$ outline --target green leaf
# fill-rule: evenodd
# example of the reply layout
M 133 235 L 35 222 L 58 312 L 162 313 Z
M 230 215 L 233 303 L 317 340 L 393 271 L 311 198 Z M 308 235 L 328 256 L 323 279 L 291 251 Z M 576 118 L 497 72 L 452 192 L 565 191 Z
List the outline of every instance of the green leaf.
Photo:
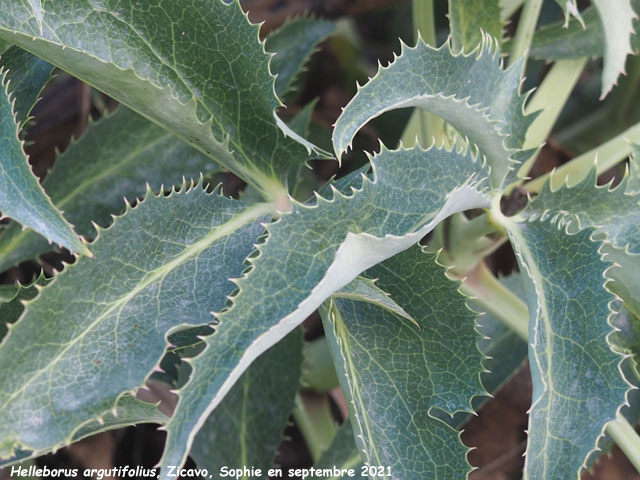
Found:
M 606 235 L 606 241 L 617 248 L 625 248 L 631 253 L 640 253 L 640 195 L 629 195 L 626 191 L 627 176 L 617 187 L 611 189 L 609 185 L 597 186 L 597 173 L 594 167 L 585 179 L 571 188 L 565 184 L 555 191 L 552 190 L 550 180 L 545 183 L 540 193 L 528 207 L 524 214 L 531 218 L 535 218 L 550 214 L 554 216 L 572 215 L 578 219 L 578 228 L 594 228 Z
M 443 118 L 480 150 L 480 154 L 485 156 L 491 169 L 491 184 L 498 189 L 507 175 L 517 164 L 515 154 L 520 152 L 526 132 L 535 115 L 525 116 L 523 112 L 524 96 L 519 94 L 522 61 L 505 71 L 501 69 L 498 52 L 492 39 L 485 37 L 484 43 L 471 53 L 454 55 L 448 43 L 436 50 L 421 41 L 413 48 L 402 45 L 401 55 L 386 67 L 380 67 L 377 75 L 358 91 L 336 122 L 333 137 L 333 145 L 338 158 L 348 149 L 357 131 L 370 120 L 389 110 L 408 107 L 421 107 Z
M 129 394 L 125 394 L 118 400 L 117 405 L 105 412 L 96 419 L 91 420 L 77 429 L 69 442 L 75 442 L 87 437 L 103 432 L 140 424 L 147 423 L 165 424 L 169 418 L 158 410 L 156 404 L 149 403 L 141 401 Z M 16 457 L 5 461 L 0 459 L 0 468 L 5 468 L 22 461 L 27 458 L 34 458 L 40 455 L 36 452 L 20 451 Z
M 454 51 L 471 51 L 484 41 L 483 32 L 498 40 L 499 44 L 502 40 L 504 23 L 501 20 L 501 12 L 499 0 L 487 0 L 480 2 L 473 0 L 449 0 L 449 21 L 452 47 Z
M 354 440 L 354 436 L 350 420 L 348 418 L 340 427 L 330 447 L 322 455 L 314 467 L 318 469 L 330 469 L 334 471 L 335 468 L 340 469 L 354 469 L 356 475 L 348 478 L 354 478 L 357 480 L 368 480 L 369 477 L 361 475 L 362 469 L 364 463 Z M 334 476 L 323 475 L 319 476 L 309 477 L 313 480 L 340 480 L 347 477 L 342 475 Z
M 608 422 L 614 419 L 625 400 L 629 385 L 623 377 L 620 368 L 623 357 L 611 350 L 608 337 L 612 332 L 610 303 L 614 298 L 604 287 L 606 270 L 611 266 L 601 259 L 600 244 L 592 240 L 593 230 L 589 228 L 570 235 L 567 231 L 567 218 L 556 218 L 552 221 L 540 219 L 517 223 L 512 218 L 503 220 L 514 246 L 520 268 L 527 276 L 530 319 L 530 363 L 533 385 L 533 396 L 528 429 L 529 436 L 525 466 L 524 479 L 578 478 L 589 455 L 594 449 Z
M 2 286 L 0 290 L 0 294 L 3 298 L 0 301 L 0 342 L 4 338 L 8 330 L 8 325 L 16 322 L 24 310 L 23 301 L 29 300 L 33 298 L 37 295 L 37 290 L 36 285 L 43 285 L 47 282 L 43 275 L 40 275 L 35 281 L 27 285 L 8 286 Z
M 605 97 L 617 82 L 620 73 L 624 72 L 627 55 L 633 53 L 631 46 L 631 38 L 634 32 L 633 22 L 637 17 L 631 4 L 631 0 L 592 0 L 599 15 L 603 30 L 605 43 L 603 75 L 602 76 L 602 91 L 601 98 Z
M 350 300 L 368 303 L 384 309 L 404 319 L 408 320 L 415 325 L 418 326 L 417 322 L 400 306 L 391 298 L 389 294 L 378 287 L 375 280 L 362 277 L 358 277 L 333 294 L 333 298 Z
M 72 227 L 63 217 L 61 212 L 57 210 L 40 185 L 38 179 L 32 172 L 23 149 L 23 142 L 18 138 L 19 130 L 14 114 L 13 104 L 10 98 L 5 76 L 0 87 L 0 210 L 3 216 L 7 216 L 36 231 L 52 241 L 74 252 L 86 255 L 92 255 L 87 248 L 74 232 Z
M 385 310 L 366 303 L 333 299 L 335 306 L 322 316 L 343 391 L 347 397 L 356 441 L 367 465 L 390 467 L 394 478 L 465 478 L 472 468 L 466 461 L 467 448 L 461 443 L 458 432 L 433 415 L 435 409 L 452 415 L 456 412 L 472 412 L 472 397 L 486 394 L 480 380 L 483 357 L 477 346 L 480 336 L 475 329 L 476 314 L 467 307 L 467 298 L 458 292 L 458 284 L 446 278 L 445 268 L 437 264 L 435 255 L 413 247 L 368 270 L 365 275 L 379 277 L 378 284 L 392 295 L 419 323 L 419 328 L 397 320 Z M 387 478 L 381 474 L 369 478 Z
M 34 16 L 40 28 L 41 34 L 43 30 L 43 15 L 44 11 L 42 5 L 41 0 L 27 0 L 30 6 Z
M 284 191 L 282 183 L 288 168 L 305 160 L 309 152 L 300 143 L 284 136 L 278 125 L 283 126 L 273 111 L 281 104 L 274 92 L 274 78 L 269 71 L 270 58 L 258 38 L 259 27 L 250 23 L 237 1 L 196 0 L 186 3 L 176 0 L 155 0 L 151 2 L 110 0 L 77 4 L 70 0 L 48 2 L 42 16 L 43 31 L 26 0 L 1 0 L 0 5 L 0 38 L 13 43 L 41 57 L 107 94 L 170 131 L 255 186 L 269 198 L 281 198 Z
M 190 454 L 200 468 L 207 468 L 209 472 L 219 472 L 223 466 L 236 469 L 247 467 L 260 468 L 263 472 L 262 478 L 266 478 L 265 473 L 272 465 L 285 428 L 294 406 L 295 397 L 299 387 L 302 357 L 302 337 L 300 330 L 294 331 L 262 355 L 258 361 L 252 364 L 229 392 L 216 411 L 211 414 L 196 437 Z
M 63 271 L 29 304 L 21 318 L 10 330 L 0 347 L 0 457 L 10 457 L 17 448 L 39 452 L 54 449 L 71 441 L 77 428 L 113 407 L 118 397 L 142 384 L 164 353 L 167 334 L 183 325 L 198 325 L 212 323 L 210 312 L 222 309 L 234 287 L 227 278 L 238 275 L 244 270 L 243 260 L 253 248 L 253 243 L 263 230 L 259 221 L 271 212 L 271 207 L 263 204 L 249 205 L 206 192 L 199 185 L 167 196 L 148 194 L 145 200 L 116 220 L 109 229 L 101 230 L 92 246 L 97 258 L 80 260 Z
M 637 14 L 640 8 L 640 0 L 593 0 L 594 6 L 585 10 L 581 19 L 579 12 L 577 16 L 581 23 L 568 23 L 568 15 L 565 23 L 559 22 L 543 27 L 535 35 L 531 45 L 530 56 L 547 60 L 586 57 L 604 57 L 604 66 L 602 82 L 602 98 L 616 85 L 618 77 L 624 70 L 627 55 L 640 49 L 640 32 L 638 28 Z M 557 0 L 559 4 L 571 4 L 575 7 L 575 3 L 567 0 Z
M 298 17 L 285 22 L 281 28 L 269 34 L 265 42 L 266 51 L 275 53 L 270 65 L 272 73 L 276 75 L 275 90 L 277 95 L 281 98 L 292 89 L 296 77 L 300 74 L 309 58 L 313 53 L 319 43 L 335 32 L 336 26 L 333 22 L 306 17 Z
M 43 185 L 56 207 L 65 211 L 65 215 L 76 227 L 78 232 L 87 238 L 95 237 L 94 222 L 104 226 L 110 223 L 112 214 L 121 214 L 125 206 L 123 198 L 132 201 L 145 195 L 147 183 L 156 192 L 164 185 L 168 186 L 181 184 L 184 176 L 197 179 L 201 172 L 211 171 L 216 165 L 207 157 L 179 140 L 170 133 L 124 107 L 120 107 L 116 112 L 90 125 L 85 134 L 56 159 L 53 169 L 46 175 Z M 23 231 L 16 223 L 0 231 L 0 271 L 51 250 L 51 245 L 43 238 L 31 231 Z
M 600 57 L 604 56 L 605 43 L 603 30 L 598 13 L 594 7 L 589 7 L 582 14 L 585 26 L 572 22 L 565 26 L 562 21 L 544 26 L 537 31 L 533 39 L 529 55 L 534 58 L 548 60 L 573 59 L 583 57 Z M 631 38 L 632 49 L 637 53 L 640 49 L 640 23 L 637 19 L 634 23 L 635 32 Z M 640 0 L 631 0 L 634 11 L 640 10 Z
M 51 78 L 54 69 L 52 65 L 18 47 L 11 47 L 0 56 L 0 69 L 5 70 L 9 93 L 14 100 L 14 110 L 21 130 L 24 127 L 34 106 L 37 102 L 42 91 Z
M 418 242 L 444 218 L 455 212 L 488 205 L 490 200 L 478 188 L 478 182 L 488 182 L 488 173 L 467 153 L 434 148 L 425 151 L 418 147 L 413 149 L 392 151 L 384 149 L 372 161 L 376 178 L 363 180 L 361 189 L 348 198 L 336 191 L 331 201 L 319 197 L 316 205 L 308 206 L 294 203 L 292 211 L 283 213 L 279 221 L 268 226 L 269 238 L 259 248 L 259 255 L 251 260 L 253 268 L 248 275 L 236 281 L 239 291 L 230 310 L 218 315 L 219 323 L 216 333 L 205 338 L 207 349 L 192 361 L 194 372 L 189 383 L 179 392 L 180 398 L 172 420 L 167 427 L 167 444 L 161 464 L 166 475 L 166 465 L 180 465 L 201 423 L 218 404 L 242 373 L 260 353 L 282 338 L 318 308 L 327 297 L 347 284 L 363 271 Z
M 524 341 L 510 328 L 490 314 L 484 313 L 477 320 L 477 330 L 482 336 L 478 342 L 478 347 L 485 357 L 483 364 L 485 371 L 481 377 L 483 386 L 490 395 L 494 396 L 523 365 L 528 355 L 528 344 Z M 526 293 L 520 273 L 515 273 L 507 277 L 500 279 L 501 283 L 524 301 Z M 443 413 L 439 417 L 453 427 L 459 429 L 465 425 L 474 415 L 466 413 L 457 413 L 453 418 Z M 491 398 L 484 396 L 473 397 L 472 404 L 474 412 L 479 411 Z M 471 307 L 478 311 L 482 311 L 482 307 L 471 300 Z

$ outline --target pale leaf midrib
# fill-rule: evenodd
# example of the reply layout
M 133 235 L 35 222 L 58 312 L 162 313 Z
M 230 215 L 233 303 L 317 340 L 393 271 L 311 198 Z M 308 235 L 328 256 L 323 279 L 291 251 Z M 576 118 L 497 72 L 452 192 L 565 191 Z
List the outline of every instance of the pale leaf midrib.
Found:
M 147 274 L 138 285 L 118 300 L 114 302 L 77 336 L 72 339 L 45 367 L 34 372 L 22 383 L 20 387 L 8 396 L 1 408 L 6 408 L 12 399 L 22 392 L 37 378 L 42 374 L 49 371 L 51 367 L 61 360 L 69 349 L 82 339 L 114 311 L 124 306 L 133 298 L 151 284 L 167 275 L 176 268 L 191 259 L 196 257 L 217 240 L 233 233 L 243 226 L 262 217 L 273 213 L 273 207 L 269 204 L 257 204 L 248 208 L 228 221 L 213 228 L 210 234 L 201 240 L 185 248 L 184 252 L 176 257 L 171 261 Z M 26 308 L 23 317 L 29 312 Z

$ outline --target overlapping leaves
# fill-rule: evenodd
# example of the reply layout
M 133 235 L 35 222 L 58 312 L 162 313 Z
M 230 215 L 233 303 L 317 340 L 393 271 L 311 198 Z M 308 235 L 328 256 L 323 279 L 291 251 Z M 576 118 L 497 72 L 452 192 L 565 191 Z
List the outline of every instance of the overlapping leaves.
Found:
M 83 260 L 68 268 L 27 305 L 24 313 L 0 345 L 0 405 L 0 458 L 10 457 L 18 449 L 38 452 L 69 443 L 78 429 L 109 411 L 122 394 L 141 385 L 165 350 L 167 333 L 181 325 L 206 324 L 212 322 L 211 311 L 222 309 L 234 286 L 227 280 L 243 271 L 243 260 L 253 248 L 253 244 L 262 231 L 260 220 L 269 215 L 270 207 L 260 204 L 250 205 L 205 192 L 200 184 L 189 190 L 185 187 L 169 197 L 149 195 L 141 204 L 118 219 L 110 229 L 100 231 L 99 237 L 92 245 L 96 258 Z
M 282 195 L 282 181 L 289 167 L 303 162 L 308 156 L 307 149 L 281 132 L 274 111 L 280 103 L 274 92 L 274 78 L 269 71 L 269 56 L 258 39 L 258 26 L 250 24 L 237 1 L 210 0 L 193 0 L 187 3 L 175 0 L 83 2 L 57 1 L 48 3 L 45 10 L 39 10 L 40 20 L 27 0 L 3 0 L 0 4 L 0 37 L 32 52 L 83 80 L 169 130 L 251 183 L 271 198 Z
M 180 399 L 172 420 L 167 426 L 167 446 L 160 466 L 177 465 L 183 462 L 200 422 L 215 408 L 243 371 L 264 350 L 279 340 L 308 316 L 329 296 L 369 267 L 415 244 L 442 219 L 454 212 L 488 205 L 488 198 L 480 192 L 478 182 L 488 184 L 488 172 L 466 152 L 432 149 L 425 151 L 417 147 L 410 150 L 391 151 L 384 149 L 372 159 L 374 179 L 363 178 L 362 188 L 349 197 L 335 191 L 331 201 L 320 197 L 316 206 L 294 205 L 293 210 L 268 227 L 269 236 L 267 242 L 259 248 L 259 256 L 251 260 L 253 269 L 247 276 L 237 280 L 239 292 L 228 311 L 218 315 L 219 324 L 215 333 L 204 340 L 208 347 L 192 361 L 194 370 L 190 381 L 179 393 Z
M 420 40 L 414 48 L 403 44 L 401 54 L 387 67 L 380 67 L 377 75 L 361 88 L 346 107 L 336 123 L 333 138 L 334 149 L 338 158 L 348 149 L 357 131 L 371 119 L 389 110 L 413 106 L 423 108 L 443 118 L 472 143 L 486 159 L 491 169 L 491 185 L 500 189 L 508 173 L 513 171 L 520 155 L 525 134 L 534 116 L 524 116 L 523 109 L 525 97 L 519 93 L 521 65 L 517 64 L 506 70 L 502 70 L 494 41 L 489 37 L 485 37 L 483 43 L 470 53 L 454 55 L 448 43 L 436 50 Z
M 433 415 L 436 408 L 451 415 L 457 412 L 472 412 L 471 399 L 486 393 L 480 382 L 483 356 L 477 346 L 480 337 L 475 329 L 476 313 L 467 308 L 466 299 L 457 290 L 457 285 L 445 276 L 445 269 L 436 263 L 435 255 L 425 253 L 418 247 L 413 247 L 370 269 L 365 274 L 378 278 L 377 284 L 386 291 L 416 319 L 418 326 L 400 322 L 386 311 L 370 304 L 348 300 L 335 300 L 323 319 L 343 390 L 347 396 L 356 441 L 367 465 L 391 468 L 393 478 L 416 480 L 423 478 L 465 478 L 472 469 L 465 459 L 468 449 L 460 441 L 458 432 Z M 384 474 L 377 474 L 369 478 L 387 478 Z

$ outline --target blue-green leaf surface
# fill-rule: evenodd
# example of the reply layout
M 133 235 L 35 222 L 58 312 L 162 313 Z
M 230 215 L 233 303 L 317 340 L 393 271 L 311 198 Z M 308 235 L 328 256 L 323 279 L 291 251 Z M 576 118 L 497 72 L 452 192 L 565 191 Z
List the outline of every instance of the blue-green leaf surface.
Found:
M 333 22 L 306 17 L 299 17 L 287 21 L 277 30 L 269 34 L 265 42 L 265 49 L 269 52 L 275 53 L 270 65 L 272 73 L 277 75 L 275 86 L 276 93 L 281 98 L 292 89 L 294 81 L 303 69 L 306 62 L 319 43 L 335 31 L 336 26 Z
M 302 358 L 302 336 L 300 331 L 294 331 L 281 341 L 268 350 L 255 362 L 244 373 L 215 411 L 209 417 L 196 437 L 190 454 L 200 468 L 206 468 L 215 475 L 225 466 L 236 469 L 247 467 L 260 468 L 264 474 L 258 478 L 267 478 L 266 472 L 271 467 L 294 405 L 295 396 L 299 388 Z
M 269 198 L 282 197 L 284 189 L 282 182 L 288 169 L 307 159 L 309 147 L 283 135 L 273 111 L 280 105 L 274 90 L 274 79 L 269 70 L 270 59 L 258 37 L 259 26 L 250 24 L 238 1 L 208 0 L 179 1 L 175 0 L 75 2 L 71 0 L 58 0 L 45 3 L 41 25 L 27 0 L 1 0 L 0 5 L 0 39 L 11 42 L 41 57 L 107 94 L 169 130 L 261 190 Z
M 582 12 L 584 27 L 579 22 L 571 22 L 567 25 L 559 22 L 546 25 L 538 30 L 533 38 L 529 54 L 533 58 L 548 60 L 570 59 L 584 57 L 602 57 L 604 53 L 605 43 L 603 30 L 598 13 L 593 5 Z M 634 27 L 635 31 L 631 38 L 631 44 L 633 51 L 637 53 L 640 48 L 640 21 L 634 20 Z M 637 12 L 640 8 L 640 0 L 632 0 L 633 9 Z
M 283 337 L 305 319 L 330 295 L 344 286 L 369 267 L 415 244 L 442 219 L 455 212 L 489 205 L 489 199 L 477 189 L 488 182 L 488 174 L 480 163 L 473 160 L 469 153 L 432 148 L 426 151 L 418 148 L 393 151 L 385 149 L 372 160 L 375 174 L 373 179 L 363 179 L 362 188 L 348 197 L 336 191 L 330 200 L 319 197 L 316 205 L 308 206 L 295 203 L 291 212 L 283 213 L 279 221 L 268 226 L 269 237 L 251 262 L 253 267 L 250 273 L 237 281 L 239 292 L 229 310 L 218 315 L 219 324 L 215 333 L 204 340 L 208 348 L 192 361 L 194 372 L 189 382 L 179 393 L 180 398 L 173 419 L 168 425 L 167 446 L 161 464 L 165 476 L 168 466 L 181 464 L 198 429 L 242 373 L 260 353 Z
M 14 109 L 17 119 L 21 127 L 26 123 L 33 108 L 37 102 L 42 91 L 51 78 L 54 69 L 53 65 L 18 47 L 12 47 L 0 55 L 0 69 L 6 71 L 9 93 L 15 102 Z
M 10 286 L 1 286 L 0 293 L 3 297 L 0 301 L 0 343 L 8 331 L 8 325 L 13 323 L 18 320 L 24 309 L 23 301 L 29 300 L 33 298 L 37 295 L 37 291 L 36 284 L 43 285 L 47 282 L 42 274 L 40 277 L 30 284 L 26 285 Z
M 579 228 L 594 228 L 606 235 L 607 242 L 617 248 L 628 249 L 629 253 L 640 254 L 640 195 L 628 193 L 626 185 L 627 177 L 616 188 L 610 188 L 610 185 L 597 186 L 597 173 L 594 167 L 585 179 L 576 185 L 569 188 L 566 184 L 554 191 L 550 181 L 545 182 L 541 192 L 525 211 L 528 217 L 535 218 L 549 214 L 553 216 L 560 216 L 571 215 L 577 218 Z
M 222 309 L 234 287 L 227 278 L 239 275 L 245 267 L 242 262 L 263 230 L 260 221 L 268 217 L 271 207 L 263 204 L 249 205 L 206 192 L 199 185 L 167 196 L 149 194 L 138 206 L 117 219 L 109 229 L 101 230 L 92 247 L 96 255 L 94 259 L 85 258 L 68 267 L 33 300 L 28 303 L 20 320 L 11 327 L 0 348 L 0 458 L 11 457 L 17 449 L 41 452 L 56 448 L 72 440 L 77 429 L 113 408 L 118 397 L 142 384 L 165 351 L 167 334 L 182 325 L 208 324 L 212 322 L 211 311 Z
M 448 43 L 436 50 L 421 41 L 413 48 L 403 44 L 401 54 L 387 67 L 380 67 L 377 75 L 362 87 L 346 107 L 336 123 L 333 136 L 333 146 L 338 158 L 349 148 L 357 131 L 370 120 L 389 110 L 408 107 L 421 107 L 443 118 L 480 150 L 480 154 L 485 156 L 491 169 L 491 180 L 494 187 L 499 188 L 509 172 L 513 170 L 516 163 L 515 154 L 520 152 L 526 132 L 534 116 L 524 116 L 523 109 L 525 97 L 519 93 L 522 63 L 518 63 L 505 71 L 501 67 L 498 52 L 491 37 L 485 37 L 484 41 L 471 53 L 454 55 Z
M 55 207 L 40 185 L 38 179 L 32 172 L 23 149 L 23 142 L 18 138 L 19 130 L 14 114 L 13 106 L 7 86 L 5 73 L 0 86 L 0 211 L 3 216 L 10 217 L 23 225 L 36 231 L 48 239 L 74 252 L 86 255 L 91 255 L 87 248 L 74 232 L 72 227 Z
M 338 299 L 322 318 L 343 390 L 348 398 L 352 425 L 357 443 L 367 464 L 391 469 L 393 479 L 417 480 L 427 478 L 464 478 L 472 470 L 466 459 L 467 448 L 460 442 L 459 433 L 433 414 L 438 410 L 452 415 L 456 412 L 472 412 L 472 397 L 486 394 L 480 380 L 484 357 L 476 345 L 480 337 L 475 328 L 476 313 L 467 308 L 467 298 L 458 292 L 458 285 L 446 277 L 445 268 L 437 264 L 435 255 L 423 252 L 419 247 L 413 247 L 368 270 L 365 274 L 380 278 L 377 283 L 417 320 L 419 327 L 398 321 L 384 309 L 366 303 Z M 379 474 L 370 478 L 389 478 Z
M 604 430 L 606 424 L 615 418 L 630 387 L 623 377 L 620 366 L 623 357 L 612 350 L 608 338 L 612 332 L 610 303 L 615 297 L 604 288 L 606 271 L 611 265 L 601 259 L 600 244 L 592 239 L 593 229 L 586 229 L 573 234 L 567 233 L 566 218 L 557 218 L 553 221 L 544 218 L 517 223 L 513 220 L 504 220 L 516 252 L 520 268 L 526 275 L 528 286 L 528 301 L 530 316 L 530 347 L 529 354 L 533 385 L 533 395 L 528 432 L 529 436 L 525 465 L 524 478 L 530 480 L 556 478 L 577 479 Z
M 183 177 L 194 178 L 217 167 L 213 161 L 201 153 L 178 139 L 170 133 L 124 107 L 119 107 L 117 111 L 95 123 L 91 123 L 85 134 L 56 159 L 53 168 L 44 179 L 43 186 L 57 208 L 64 211 L 66 216 L 76 227 L 78 232 L 87 238 L 93 238 L 96 234 L 91 222 L 105 226 L 111 222 L 111 214 L 121 214 L 125 207 L 125 199 L 132 201 L 145 195 L 147 183 L 153 191 L 157 191 L 163 186 L 181 185 Z M 51 246 L 44 238 L 29 230 L 23 230 L 15 223 L 0 231 L 0 272 L 26 260 L 31 260 L 51 250 Z

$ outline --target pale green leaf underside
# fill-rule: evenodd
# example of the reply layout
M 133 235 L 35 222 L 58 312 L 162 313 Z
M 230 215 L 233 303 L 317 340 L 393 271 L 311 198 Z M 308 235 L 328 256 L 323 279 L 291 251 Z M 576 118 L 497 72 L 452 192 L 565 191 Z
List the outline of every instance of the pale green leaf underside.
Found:
M 153 191 L 157 191 L 163 186 L 181 185 L 183 177 L 196 178 L 203 172 L 211 171 L 217 166 L 211 159 L 181 141 L 170 133 L 124 107 L 120 107 L 115 113 L 91 124 L 84 135 L 77 141 L 71 144 L 56 160 L 53 168 L 46 176 L 43 185 L 56 207 L 65 212 L 65 216 L 76 226 L 78 232 L 87 238 L 93 238 L 96 234 L 91 222 L 104 226 L 110 223 L 112 214 L 121 214 L 125 207 L 125 199 L 132 201 L 145 195 L 147 183 Z M 0 272 L 24 261 L 34 259 L 52 249 L 51 244 L 31 230 L 23 230 L 15 223 L 0 231 Z
M 329 448 L 324 452 L 318 461 L 314 466 L 320 469 L 332 469 L 336 468 L 341 469 L 354 469 L 356 474 L 353 478 L 357 480 L 368 480 L 368 476 L 361 475 L 362 471 L 361 469 L 364 464 L 359 451 L 355 443 L 354 436 L 350 420 L 348 418 L 339 428 L 333 441 Z M 311 478 L 311 480 L 342 480 L 343 476 L 329 476 L 323 475 L 320 477 L 316 476 Z
M 477 190 L 479 182 L 488 183 L 488 174 L 469 154 L 432 148 L 427 151 L 416 149 L 391 151 L 385 149 L 372 159 L 375 175 L 373 180 L 364 179 L 361 189 L 346 197 L 336 191 L 331 201 L 320 197 L 315 207 L 294 203 L 292 212 L 282 214 L 280 220 L 268 226 L 269 238 L 259 248 L 259 255 L 251 261 L 253 268 L 248 275 L 236 281 L 240 291 L 229 310 L 219 315 L 220 322 L 215 333 L 205 339 L 207 349 L 193 360 L 194 372 L 189 383 L 179 392 L 180 399 L 172 421 L 167 427 L 168 435 L 162 466 L 182 464 L 187 449 L 199 427 L 243 372 L 258 355 L 293 329 L 317 308 L 327 297 L 347 284 L 363 271 L 416 243 L 440 221 L 454 212 L 489 205 L 488 198 Z
M 277 125 L 274 111 L 279 102 L 274 92 L 274 78 L 269 71 L 269 58 L 258 38 L 258 26 L 250 24 L 237 1 L 207 0 L 180 1 L 176 0 L 76 2 L 61 0 L 45 2 L 41 28 L 27 0 L 1 0 L 0 5 L 0 37 L 32 52 L 83 80 L 169 130 L 246 180 L 268 195 L 281 194 L 281 181 L 288 168 L 305 160 L 308 151 L 296 141 L 286 138 Z
M 245 467 L 256 467 L 265 472 L 271 467 L 294 405 L 295 396 L 299 388 L 302 358 L 302 336 L 300 330 L 294 331 L 267 351 L 247 369 L 215 411 L 210 415 L 195 439 L 190 455 L 200 468 L 206 468 L 211 472 L 219 472 L 223 466 L 238 469 Z
M 8 88 L 11 97 L 15 102 L 14 111 L 21 128 L 25 125 L 34 106 L 37 102 L 42 91 L 51 78 L 54 66 L 18 47 L 12 47 L 0 55 L 0 69 L 7 71 L 6 79 L 9 83 Z
M 498 54 L 491 38 L 485 37 L 483 43 L 471 53 L 454 55 L 448 43 L 436 50 L 421 41 L 413 48 L 403 44 L 401 53 L 389 66 L 380 68 L 376 76 L 361 88 L 345 108 L 336 123 L 333 136 L 333 146 L 338 158 L 348 149 L 357 131 L 370 120 L 387 111 L 405 107 L 421 107 L 443 118 L 480 150 L 480 154 L 485 156 L 491 169 L 491 184 L 496 188 L 500 187 L 509 171 L 515 167 L 514 155 L 522 146 L 524 137 L 533 117 L 525 117 L 523 112 L 524 96 L 519 94 L 521 62 L 506 70 L 502 70 Z
M 499 0 L 485 0 L 481 2 L 474 0 L 449 0 L 449 7 L 448 14 L 452 46 L 454 51 L 471 51 L 484 41 L 483 32 L 498 40 L 499 44 L 502 40 L 504 23 L 501 21 L 500 10 L 500 4 Z
M 378 284 L 392 295 L 419 322 L 419 327 L 399 322 L 387 311 L 367 303 L 333 299 L 334 304 L 323 316 L 324 325 L 343 390 L 349 400 L 350 414 L 356 440 L 367 464 L 391 467 L 392 478 L 415 480 L 427 478 L 465 478 L 472 468 L 465 459 L 468 449 L 459 441 L 459 433 L 434 415 L 435 408 L 451 414 L 459 411 L 472 412 L 471 398 L 486 393 L 480 382 L 483 357 L 477 346 L 480 336 L 475 329 L 476 314 L 467 307 L 467 299 L 457 291 L 458 285 L 447 278 L 444 267 L 437 265 L 435 255 L 424 253 L 417 245 L 366 271 L 366 275 L 379 277 Z
M 605 43 L 603 72 L 602 77 L 602 97 L 606 96 L 616 83 L 619 76 L 625 69 L 627 55 L 632 53 L 631 38 L 634 32 L 633 21 L 636 17 L 630 0 L 592 0 L 599 15 L 603 30 Z
M 32 172 L 23 149 L 23 143 L 18 137 L 19 129 L 14 116 L 13 105 L 7 88 L 5 75 L 0 86 L 0 211 L 3 216 L 10 217 L 24 226 L 33 229 L 48 239 L 76 253 L 90 254 L 86 247 L 74 232 L 72 227 L 63 217 L 60 211 L 56 209 L 51 201 L 42 188 L 37 178 Z
M 530 315 L 530 365 L 533 383 L 533 398 L 530 413 L 524 478 L 530 480 L 556 478 L 577 479 L 589 455 L 595 448 L 599 437 L 603 434 L 606 423 L 614 419 L 625 398 L 629 386 L 623 378 L 620 368 L 622 357 L 612 351 L 607 337 L 614 331 L 609 322 L 611 314 L 609 303 L 614 298 L 604 287 L 606 270 L 610 265 L 601 260 L 599 250 L 600 244 L 592 240 L 593 229 L 582 230 L 572 235 L 567 233 L 562 218 L 555 221 L 538 220 L 522 223 L 508 223 L 508 232 L 516 250 L 521 271 L 525 272 L 529 288 L 528 299 Z
M 92 246 L 96 259 L 84 258 L 66 269 L 31 302 L 18 322 L 13 325 L 0 348 L 0 458 L 11 456 L 15 448 L 39 452 L 70 442 L 77 428 L 113 407 L 118 396 L 141 385 L 165 350 L 167 333 L 181 325 L 206 324 L 212 322 L 211 311 L 222 309 L 234 288 L 227 278 L 238 275 L 244 270 L 243 260 L 251 252 L 254 242 L 263 230 L 259 220 L 270 213 L 264 204 L 250 205 L 205 192 L 199 184 L 188 191 L 186 187 L 168 197 L 149 194 L 144 201 L 121 217 L 108 230 L 102 230 Z
M 268 36 L 265 42 L 265 50 L 276 54 L 270 64 L 272 73 L 277 74 L 275 86 L 276 94 L 281 98 L 291 90 L 296 79 L 303 69 L 307 60 L 319 43 L 333 33 L 337 27 L 334 22 L 305 17 L 298 17 L 285 22 L 283 26 Z

